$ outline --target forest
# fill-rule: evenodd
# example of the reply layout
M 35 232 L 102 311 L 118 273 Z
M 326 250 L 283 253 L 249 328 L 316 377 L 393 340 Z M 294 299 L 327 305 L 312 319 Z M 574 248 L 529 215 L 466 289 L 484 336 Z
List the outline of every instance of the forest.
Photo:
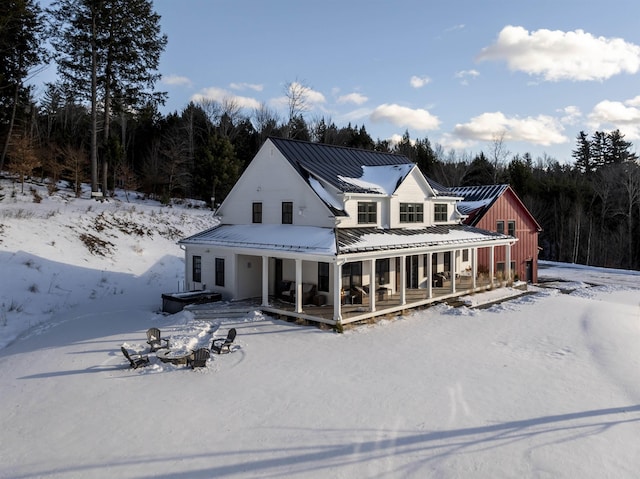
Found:
M 640 270 L 640 205 L 640 166 L 632 144 L 618 131 L 577 132 L 571 158 L 532 157 L 529 153 L 511 153 L 499 132 L 486 150 L 475 153 L 449 151 L 425 137 L 413 139 L 407 130 L 399 142 L 371 138 L 364 125 L 336 125 L 330 118 L 309 116 L 305 103 L 304 86 L 296 82 L 287 83 L 288 112 L 282 115 L 263 104 L 252 112 L 240 108 L 233 100 L 193 102 L 168 115 L 160 112 L 166 94 L 156 90 L 158 58 L 168 42 L 150 0 L 56 0 L 44 11 L 34 0 L 4 0 L 0 5 L 0 175 L 10 176 L 22 190 L 25 180 L 46 181 L 53 193 L 59 180 L 67 182 L 79 192 L 80 183 L 90 183 L 93 197 L 106 198 L 117 187 L 168 203 L 171 198 L 190 198 L 204 200 L 213 207 L 221 202 L 268 136 L 274 136 L 396 153 L 410 157 L 425 175 L 446 186 L 510 183 L 540 225 L 540 259 Z M 36 98 L 30 78 L 47 63 L 57 64 L 58 82 L 39 85 L 43 94 Z

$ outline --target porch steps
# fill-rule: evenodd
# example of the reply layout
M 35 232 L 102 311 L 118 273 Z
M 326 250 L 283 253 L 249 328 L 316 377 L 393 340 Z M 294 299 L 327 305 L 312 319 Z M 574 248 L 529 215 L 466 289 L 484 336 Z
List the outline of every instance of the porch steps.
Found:
M 190 305 L 184 308 L 186 310 L 192 312 L 195 318 L 201 320 L 225 318 L 237 318 L 251 315 L 260 309 L 259 306 L 251 302 L 247 302 L 239 301 L 240 302 L 206 303 L 207 304 Z

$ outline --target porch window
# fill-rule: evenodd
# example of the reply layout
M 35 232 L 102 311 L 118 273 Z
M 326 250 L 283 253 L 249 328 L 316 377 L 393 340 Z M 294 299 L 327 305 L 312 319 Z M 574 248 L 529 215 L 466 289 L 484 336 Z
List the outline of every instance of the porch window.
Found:
M 505 229 L 504 226 L 504 221 L 502 220 L 498 220 L 496 223 L 496 231 L 501 234 L 504 234 Z
M 383 285 L 389 283 L 390 259 L 388 258 L 381 259 L 377 259 L 375 263 L 376 273 L 376 281 L 378 285 Z
M 262 223 L 262 203 L 260 202 L 254 202 L 252 205 L 252 222 L 255 223 Z
M 293 224 L 293 203 L 291 202 L 282 202 L 282 224 Z
M 201 266 L 201 256 L 195 256 L 195 254 L 192 258 L 192 278 L 193 282 L 201 282 L 202 277 L 201 276 L 202 271 Z
M 423 222 L 424 212 L 424 205 L 421 203 L 400 203 L 400 223 L 418 223 Z
M 215 285 L 218 286 L 224 287 L 225 283 L 225 262 L 223 258 L 215 258 Z
M 447 221 L 448 217 L 448 209 L 447 204 L 435 204 L 434 207 L 434 221 L 437 222 L 443 222 Z
M 516 230 L 515 225 L 515 221 L 508 221 L 508 235 L 515 237 L 515 232 Z
M 358 202 L 358 224 L 377 224 L 377 203 L 373 202 Z
M 467 262 L 469 261 L 469 249 L 463 249 L 462 252 L 462 261 Z
M 323 262 L 318 262 L 318 291 L 329 292 L 329 263 Z

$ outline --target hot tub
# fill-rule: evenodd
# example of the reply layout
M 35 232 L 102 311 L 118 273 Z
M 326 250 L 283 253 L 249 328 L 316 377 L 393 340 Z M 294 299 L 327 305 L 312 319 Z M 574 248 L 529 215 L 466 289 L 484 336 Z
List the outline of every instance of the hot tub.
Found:
M 183 310 L 184 307 L 189 304 L 200 304 L 220 301 L 222 298 L 222 294 L 207 290 L 200 290 L 198 291 L 193 291 L 174 293 L 170 293 L 162 294 L 162 311 L 168 313 L 173 314 Z

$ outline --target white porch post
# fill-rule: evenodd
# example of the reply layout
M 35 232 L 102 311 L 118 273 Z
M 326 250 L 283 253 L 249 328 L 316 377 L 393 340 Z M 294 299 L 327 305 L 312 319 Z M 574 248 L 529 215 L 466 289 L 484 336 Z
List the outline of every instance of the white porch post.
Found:
M 370 263 L 369 280 L 369 297 L 370 305 L 369 310 L 373 312 L 373 311 L 377 310 L 375 308 L 376 290 L 376 284 L 375 282 L 376 274 L 375 270 L 376 260 L 372 259 L 368 262 Z
M 334 321 L 338 324 L 340 324 L 342 319 L 341 312 L 341 301 L 342 279 L 342 263 L 337 262 L 334 264 L 333 289 Z
M 268 306 L 269 302 L 268 301 L 269 281 L 268 283 L 269 275 L 269 256 L 262 256 L 262 306 Z
M 495 271 L 495 246 L 492 245 L 490 248 L 489 257 L 489 277 L 490 285 L 493 286 Z
M 402 255 L 404 256 L 400 256 L 400 305 L 406 305 L 406 256 Z
M 471 254 L 472 272 L 471 270 L 472 278 L 472 287 L 474 290 L 477 286 L 477 258 L 478 248 L 472 248 L 471 250 Z
M 450 274 L 451 280 L 451 292 L 454 293 L 456 292 L 456 279 L 455 275 L 456 269 L 456 264 L 458 259 L 459 251 L 461 250 L 452 250 L 451 253 Z
M 303 289 L 302 282 L 302 259 L 295 259 L 295 267 L 296 285 L 295 300 L 296 298 L 295 305 L 295 310 L 298 314 L 302 312 L 302 293 Z
M 505 244 L 505 263 L 506 275 L 506 279 L 508 282 L 511 278 L 511 244 L 507 244 L 506 246 Z
M 426 274 L 427 278 L 427 297 L 428 299 L 432 298 L 433 275 L 432 266 L 432 257 L 433 253 L 430 252 L 426 254 L 427 258 L 427 270 Z

